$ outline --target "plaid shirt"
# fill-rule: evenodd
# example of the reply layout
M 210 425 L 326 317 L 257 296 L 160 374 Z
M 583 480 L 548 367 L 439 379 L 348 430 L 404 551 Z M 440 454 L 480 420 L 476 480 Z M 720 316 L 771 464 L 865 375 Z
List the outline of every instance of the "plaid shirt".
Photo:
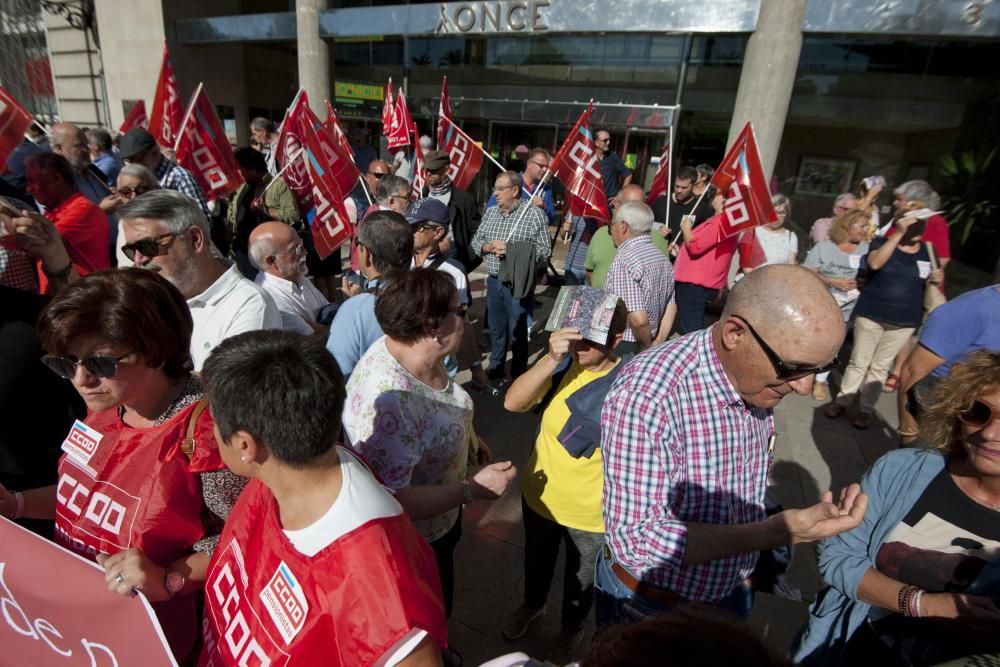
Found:
M 191 173 L 184 168 L 162 156 L 161 159 L 154 171 L 154 175 L 163 189 L 178 191 L 188 196 L 196 201 L 208 219 L 212 218 L 204 192 Z
M 621 371 L 605 400 L 602 415 L 602 452 L 604 464 L 604 516 L 608 543 L 616 560 L 639 579 L 696 601 L 719 601 L 753 571 L 758 553 L 744 553 L 697 565 L 683 565 L 689 522 L 731 525 L 764 521 L 763 499 L 771 460 L 770 441 L 773 434 L 773 411 L 746 405 L 727 378 L 713 343 L 713 327 L 675 340 L 641 354 Z
M 655 337 L 658 332 L 660 321 L 667 306 L 674 299 L 674 277 L 671 262 L 653 243 L 649 234 L 643 234 L 624 241 L 619 247 L 606 279 L 604 290 L 623 299 L 629 312 L 644 311 L 648 314 L 651 337 Z M 636 340 L 630 326 L 625 332 L 623 340 L 632 342 Z
M 474 236 L 471 243 L 473 251 L 476 255 L 484 258 L 488 274 L 495 276 L 500 273 L 500 259 L 494 254 L 483 255 L 481 246 L 494 240 L 506 241 L 516 221 L 517 227 L 510 241 L 533 241 L 536 248 L 535 260 L 540 262 L 549 258 L 551 251 L 551 241 L 548 230 L 548 223 L 544 211 L 519 199 L 508 213 L 504 214 L 498 205 L 486 209 L 479 227 Z

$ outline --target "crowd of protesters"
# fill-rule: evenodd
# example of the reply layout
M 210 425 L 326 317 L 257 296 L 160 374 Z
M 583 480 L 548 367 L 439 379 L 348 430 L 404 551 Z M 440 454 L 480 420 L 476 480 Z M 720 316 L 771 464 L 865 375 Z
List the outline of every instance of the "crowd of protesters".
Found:
M 363 182 L 344 202 L 356 230 L 346 254 L 320 259 L 307 220 L 275 159 L 276 128 L 262 117 L 251 121 L 255 145 L 234 152 L 245 182 L 227 201 L 208 201 L 195 179 L 139 128 L 113 141 L 108 132 L 61 123 L 51 128 L 51 151 L 26 139 L 3 176 L 0 313 L 0 512 L 103 567 L 110 591 L 147 597 L 180 664 L 239 664 L 230 636 L 237 609 L 263 662 L 287 654 L 303 664 L 458 665 L 463 658 L 448 642 L 464 506 L 492 501 L 519 485 L 525 538 L 523 599 L 496 630 L 515 644 L 547 610 L 560 549 L 564 550 L 559 636 L 545 664 L 621 665 L 644 664 L 786 664 L 746 628 L 763 561 L 789 544 L 819 542 L 819 571 L 826 582 L 787 660 L 812 664 L 932 664 L 1000 649 L 1000 286 L 989 286 L 945 302 L 942 289 L 950 249 L 939 197 L 923 180 L 898 185 L 889 219 L 879 219 L 880 176 L 835 199 L 833 211 L 802 238 L 788 225 L 793 203 L 774 192 L 775 222 L 723 237 L 724 203 L 708 165 L 678 168 L 669 191 L 650 204 L 602 129 L 593 132 L 610 221 L 565 214 L 543 180 L 553 157 L 543 147 L 524 151 L 524 171 L 500 171 L 485 206 L 448 180 L 449 154 L 421 138 L 427 185 L 414 192 L 405 151 L 379 158 L 363 127 L 349 134 Z M 880 393 L 897 391 L 900 449 L 878 459 L 864 478 L 806 508 L 764 507 L 775 442 L 774 407 L 792 391 L 821 401 L 826 419 L 851 411 L 855 429 L 870 427 Z M 532 365 L 530 342 L 540 267 L 547 266 L 560 228 L 569 239 L 563 283 L 612 297 L 607 334 L 597 341 L 575 326 L 552 331 Z M 456 377 L 470 370 L 469 388 L 513 412 L 535 411 L 539 424 L 524 467 L 497 460 L 473 426 L 475 402 Z M 114 530 L 92 526 L 92 516 L 61 491 L 66 482 L 143 499 Z M 274 632 L 261 592 L 278 570 L 301 590 L 307 617 Z M 484 279 L 489 353 L 482 356 L 471 308 L 476 280 Z M 99 446 L 87 456 L 60 446 L 72 428 L 98 434 Z M 489 665 L 543 664 L 513 653 Z M 592 645 L 582 640 L 592 610 L 598 629 Z

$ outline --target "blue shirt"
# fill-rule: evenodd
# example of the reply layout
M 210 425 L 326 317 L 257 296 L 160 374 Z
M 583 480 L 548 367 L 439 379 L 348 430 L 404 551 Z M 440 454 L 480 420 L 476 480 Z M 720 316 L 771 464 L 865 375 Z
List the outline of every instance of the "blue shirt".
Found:
M 941 378 L 948 374 L 953 364 L 960 361 L 969 354 L 982 349 L 1000 353 L 1000 285 L 994 285 L 966 293 L 938 307 L 930 316 L 924 326 L 919 341 L 921 345 L 946 361 L 930 372 L 930 376 Z
M 93 160 L 93 164 L 99 168 L 105 175 L 107 184 L 111 187 L 116 187 L 117 183 L 117 177 L 121 168 L 121 163 L 115 155 L 108 153 L 103 153 Z
M 545 185 L 539 195 L 543 203 L 543 209 L 550 225 L 554 224 L 556 216 L 554 204 L 554 198 L 550 185 Z M 522 200 L 529 200 L 529 195 L 525 190 L 526 188 L 532 192 L 537 185 L 528 187 L 525 183 L 522 188 L 520 194 Z M 495 195 L 492 194 L 484 209 L 485 210 L 497 204 Z M 521 175 L 523 183 L 523 171 Z
M 348 299 L 342 304 L 330 326 L 327 349 L 335 358 L 346 382 L 358 362 L 372 344 L 384 335 L 375 315 L 375 295 L 370 293 L 362 293 Z
M 923 313 L 923 298 L 926 276 L 921 277 L 921 262 L 929 276 L 930 266 L 926 246 L 922 243 L 917 253 L 907 253 L 897 248 L 883 267 L 875 272 L 868 268 L 868 257 L 887 241 L 883 238 L 875 238 L 871 244 L 869 254 L 863 258 L 859 275 L 867 280 L 861 289 L 861 293 L 854 314 L 888 325 L 907 328 L 920 326 Z
M 620 156 L 614 152 L 608 152 L 599 160 L 599 164 L 606 195 L 609 200 L 616 196 L 621 188 L 621 181 L 632 173 L 624 164 Z

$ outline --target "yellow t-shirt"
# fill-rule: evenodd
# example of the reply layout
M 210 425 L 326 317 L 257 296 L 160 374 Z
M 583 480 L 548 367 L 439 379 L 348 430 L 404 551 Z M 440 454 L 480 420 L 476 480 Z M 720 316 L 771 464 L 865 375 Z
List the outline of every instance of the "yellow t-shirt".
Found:
M 556 438 L 571 415 L 565 400 L 583 386 L 610 372 L 611 368 L 598 372 L 589 371 L 574 361 L 543 414 L 539 433 L 526 467 L 528 472 L 522 478 L 522 495 L 529 507 L 540 515 L 564 526 L 591 532 L 604 532 L 602 509 L 602 494 L 603 480 L 601 451 L 599 447 L 590 458 L 571 456 Z M 542 388 L 539 398 L 545 395 L 551 385 L 547 384 Z

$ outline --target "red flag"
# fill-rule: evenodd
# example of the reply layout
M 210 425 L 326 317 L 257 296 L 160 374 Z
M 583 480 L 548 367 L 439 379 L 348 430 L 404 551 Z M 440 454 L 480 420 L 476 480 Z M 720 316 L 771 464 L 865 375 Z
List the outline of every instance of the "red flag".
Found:
M 438 144 L 439 149 L 447 151 L 450 157 L 449 178 L 457 189 L 466 190 L 481 169 L 484 157 L 482 149 L 447 116 L 440 117 Z
M 439 105 L 439 116 L 437 128 L 437 144 L 438 148 L 443 150 L 445 143 L 446 135 L 450 126 L 442 121 L 446 119 L 450 122 L 453 117 L 450 96 L 447 89 L 446 78 L 448 77 L 444 76 L 442 82 L 441 98 Z
M 672 149 L 669 138 L 662 152 L 657 170 L 654 176 L 646 201 L 647 205 L 652 206 L 655 201 L 664 194 L 668 194 L 670 190 L 670 185 L 668 181 L 670 169 L 671 151 Z
M 227 194 L 237 189 L 244 181 L 228 139 L 212 104 L 204 90 L 203 85 L 199 84 L 191 99 L 187 111 L 178 131 L 179 136 L 175 148 L 176 158 L 179 164 L 191 171 L 208 198 Z
M 411 183 L 412 192 L 411 194 L 414 199 L 418 199 L 423 197 L 423 193 L 427 186 L 426 172 L 424 164 L 423 151 L 418 144 L 414 153 L 414 164 L 413 177 Z
M 334 175 L 334 167 L 328 160 L 327 143 L 322 136 L 322 128 L 318 126 L 305 127 L 305 164 L 313 189 L 312 198 L 316 207 L 315 216 L 311 223 L 311 230 L 317 254 L 322 260 L 330 255 L 345 242 L 351 238 L 353 231 L 344 203 L 344 195 Z
M 0 87 L 0 171 L 3 171 L 9 156 L 23 140 L 25 132 L 32 121 L 32 117 L 12 96 Z
M 149 129 L 149 121 L 143 100 L 138 100 L 132 107 L 119 128 L 119 133 L 123 134 L 134 128 L 139 127 L 145 129 Z
M 350 157 L 353 163 L 353 149 L 341 127 L 334 108 L 330 105 L 329 100 L 325 100 L 325 104 L 327 112 L 327 118 L 324 122 L 325 127 L 330 134 L 334 137 L 337 144 L 343 153 Z
M 582 113 L 550 165 L 551 172 L 562 181 L 567 191 L 584 202 L 583 215 L 607 222 L 609 218 L 608 206 L 601 173 L 591 132 L 589 126 L 589 117 L 592 112 L 592 106 Z
M 777 220 L 777 215 L 771 202 L 770 192 L 765 179 L 751 123 L 747 122 L 740 134 L 711 179 L 711 184 L 725 195 L 724 214 L 720 235 L 724 238 L 748 229 Z
M 410 133 L 416 133 L 416 127 L 410 115 L 403 91 L 401 89 L 397 95 L 390 126 L 390 132 L 388 136 L 388 150 L 393 151 L 410 144 Z
M 336 183 L 338 188 L 341 192 L 348 193 L 354 188 L 361 174 L 353 160 L 353 153 L 350 149 L 344 150 L 338 143 L 334 134 L 326 123 L 320 120 L 307 105 L 302 108 L 299 120 L 299 125 L 303 138 L 312 137 L 318 150 L 322 150 L 324 170 Z
M 382 112 L 382 135 L 388 138 L 391 132 L 393 119 L 394 107 L 394 102 L 393 98 L 391 76 L 387 83 Z
M 279 136 L 276 151 L 276 160 L 282 171 L 282 178 L 292 191 L 298 201 L 302 211 L 307 211 L 313 208 L 313 190 L 305 162 L 299 155 L 304 143 L 301 123 L 303 116 L 303 109 L 308 109 L 308 97 L 304 90 L 300 89 L 287 110 L 279 130 Z M 290 160 L 295 161 L 289 165 Z
M 160 145 L 171 147 L 175 145 L 183 112 L 180 92 L 176 77 L 173 70 L 166 45 L 164 46 L 162 65 L 153 100 L 152 111 L 149 122 L 149 131 Z

